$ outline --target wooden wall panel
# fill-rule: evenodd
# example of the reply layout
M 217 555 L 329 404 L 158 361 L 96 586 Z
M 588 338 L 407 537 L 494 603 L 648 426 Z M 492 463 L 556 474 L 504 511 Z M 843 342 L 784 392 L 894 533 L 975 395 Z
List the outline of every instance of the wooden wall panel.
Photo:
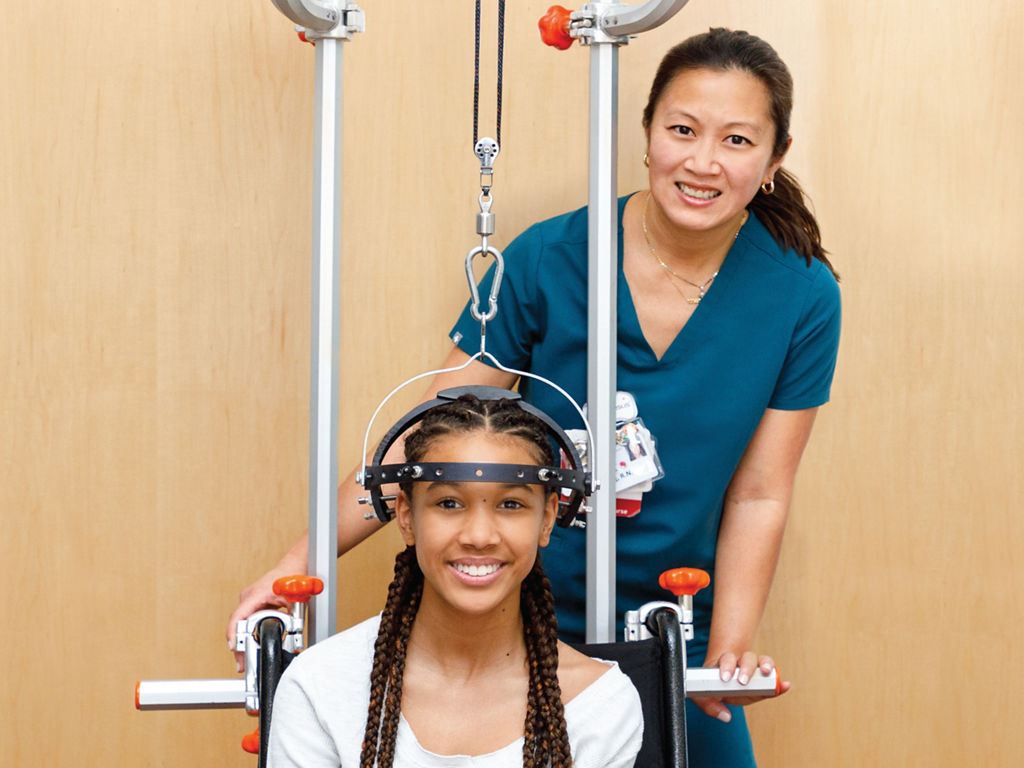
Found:
M 261 573 L 306 524 L 313 53 L 268 2 L 156 3 L 139 10 L 111 0 L 62 4 L 60 20 L 39 7 L 0 2 L 0 291 L 0 515 L 0 557 L 18 630 L 5 632 L 0 752 L 10 765 L 252 765 L 236 744 L 253 723 L 239 712 L 136 713 L 130 698 L 137 678 L 229 676 L 222 626 L 240 588 Z M 1024 10 L 1009 1 L 905 6 L 871 0 L 807 3 L 693 0 L 669 25 L 634 42 L 621 53 L 620 186 L 624 192 L 644 185 L 639 115 L 656 62 L 670 44 L 711 24 L 747 28 L 772 42 L 791 66 L 798 88 L 789 162 L 812 196 L 837 267 L 843 276 L 844 337 L 832 403 L 821 411 L 800 475 L 793 515 L 761 639 L 796 685 L 792 694 L 749 711 L 763 766 L 1015 765 L 1024 760 L 1024 737 L 1009 725 L 1015 690 L 1004 682 L 1021 650 L 1023 523 L 1011 504 L 1022 495 L 1020 310 L 1024 99 L 1019 88 Z M 471 152 L 472 10 L 469 3 L 366 3 L 367 32 L 345 48 L 343 308 L 341 470 L 356 462 L 367 415 L 391 387 L 441 360 L 448 326 L 467 295 L 461 261 L 475 242 L 476 180 Z M 509 3 L 502 152 L 494 191 L 500 246 L 532 221 L 586 202 L 587 53 L 544 49 L 533 29 L 547 2 Z M 398 541 L 389 530 L 340 563 L 340 621 L 348 625 L 379 608 Z M 491 52 L 482 66 L 482 133 L 492 131 L 494 70 Z M 413 387 L 381 417 L 384 428 L 420 394 Z M 484 49 L 493 52 L 494 15 L 485 8 Z
M 763 742 L 787 738 L 794 764 L 887 765 L 1017 764 L 1024 753 L 1024 739 L 1007 724 L 1013 696 L 982 668 L 1020 648 L 1011 629 L 1022 618 L 1020 559 L 1024 530 L 1011 505 L 1021 489 L 1019 432 L 1021 352 L 1009 337 L 1020 327 L 1021 221 L 1012 212 L 1023 200 L 1016 178 L 1024 163 L 1010 126 L 1020 125 L 1024 101 L 999 73 L 1021 73 L 1023 61 L 1011 42 L 1019 38 L 1024 18 L 1018 7 L 999 2 L 982 8 L 954 3 L 937 6 L 927 32 L 917 33 L 920 8 L 832 3 L 822 17 L 829 45 L 818 64 L 830 84 L 819 105 L 833 135 L 813 152 L 812 163 L 820 170 L 813 190 L 844 279 L 844 339 L 833 405 L 825 410 L 802 470 L 799 498 L 765 632 L 800 666 L 792 672 L 802 695 L 781 704 L 778 720 L 758 720 Z M 788 720 L 804 721 L 803 735 Z

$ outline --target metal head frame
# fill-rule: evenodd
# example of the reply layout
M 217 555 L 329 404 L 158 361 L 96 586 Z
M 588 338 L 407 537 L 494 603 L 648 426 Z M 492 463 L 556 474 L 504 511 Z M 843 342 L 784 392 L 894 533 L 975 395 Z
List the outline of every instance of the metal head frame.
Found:
M 359 479 L 371 495 L 363 501 L 371 504 L 378 519 L 386 523 L 394 517 L 394 508 L 387 504 L 394 498 L 382 495 L 382 484 L 434 481 L 444 478 L 453 482 L 489 482 L 539 484 L 555 492 L 562 491 L 555 523 L 565 528 L 572 524 L 590 488 L 590 473 L 583 469 L 579 454 L 573 442 L 559 425 L 542 411 L 522 400 L 519 393 L 501 388 L 485 386 L 463 386 L 440 391 L 436 398 L 421 404 L 402 417 L 385 435 L 376 449 L 371 464 L 363 469 Z M 570 467 L 463 462 L 409 462 L 394 464 L 382 464 L 387 452 L 397 439 L 422 420 L 434 409 L 454 402 L 466 394 L 485 401 L 504 400 L 516 402 L 519 408 L 535 417 L 545 425 L 548 437 L 553 440 L 569 463 Z

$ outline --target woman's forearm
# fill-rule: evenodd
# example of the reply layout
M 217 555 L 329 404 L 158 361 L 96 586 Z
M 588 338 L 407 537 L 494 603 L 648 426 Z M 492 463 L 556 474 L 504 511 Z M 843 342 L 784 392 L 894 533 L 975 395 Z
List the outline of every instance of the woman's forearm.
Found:
M 733 503 L 724 511 L 716 553 L 714 605 L 707 657 L 707 662 L 714 665 L 723 653 L 732 653 L 738 656 L 751 649 L 767 600 L 777 563 L 789 506 L 772 500 Z
M 713 614 L 708 652 L 708 663 L 716 663 L 723 653 L 741 654 L 750 650 L 768 598 L 778 559 L 791 501 L 797 468 L 812 428 L 816 410 L 784 411 L 768 409 L 765 414 L 739 464 L 726 493 L 716 552 Z

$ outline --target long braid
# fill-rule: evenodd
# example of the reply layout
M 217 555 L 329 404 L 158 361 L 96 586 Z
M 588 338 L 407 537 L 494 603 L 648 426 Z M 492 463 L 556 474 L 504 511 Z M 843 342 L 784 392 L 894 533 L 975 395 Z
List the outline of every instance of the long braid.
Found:
M 360 762 L 361 768 L 392 768 L 398 717 L 400 711 L 401 685 L 409 636 L 423 590 L 423 575 L 416 561 L 414 548 L 408 547 L 396 556 L 394 578 L 390 586 L 375 645 L 370 685 L 370 700 Z
M 395 639 L 395 654 L 389 676 L 384 719 L 381 728 L 381 740 L 379 762 L 381 768 L 389 768 L 393 766 L 398 724 L 400 718 L 402 691 L 408 643 L 417 610 L 422 589 L 422 582 L 420 590 L 412 599 L 397 628 L 397 635 Z
M 521 606 L 530 676 L 524 732 L 523 764 L 525 768 L 572 768 L 572 758 L 557 673 L 558 668 L 557 623 L 549 579 L 545 576 L 539 553 L 533 568 L 521 586 Z
M 545 736 L 545 726 L 543 710 L 543 676 L 541 670 L 540 652 L 536 628 L 531 618 L 535 613 L 533 591 L 526 589 L 525 581 L 521 593 L 521 612 L 523 616 L 524 638 L 526 647 L 529 676 L 527 699 L 527 709 L 524 726 L 523 768 L 546 768 L 550 751 Z

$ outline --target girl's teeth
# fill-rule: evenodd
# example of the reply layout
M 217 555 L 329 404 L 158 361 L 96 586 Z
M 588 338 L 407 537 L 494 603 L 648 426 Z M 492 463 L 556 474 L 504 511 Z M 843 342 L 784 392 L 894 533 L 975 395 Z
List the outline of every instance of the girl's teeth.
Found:
M 473 565 L 456 564 L 455 566 L 456 570 L 471 576 L 483 576 L 491 574 L 498 570 L 499 566 L 498 564 L 487 565 L 483 566 Z

